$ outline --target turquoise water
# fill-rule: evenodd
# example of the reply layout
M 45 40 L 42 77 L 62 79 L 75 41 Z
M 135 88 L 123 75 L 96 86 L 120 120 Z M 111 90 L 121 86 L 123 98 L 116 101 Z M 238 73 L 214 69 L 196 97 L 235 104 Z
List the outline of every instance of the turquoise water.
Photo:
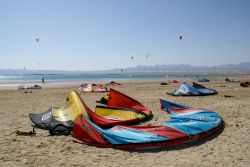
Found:
M 32 74 L 30 75 L 4 75 L 0 76 L 0 81 L 28 81 L 26 80 L 32 81 L 41 80 L 43 77 L 46 81 L 71 80 L 91 79 L 141 79 L 146 78 L 144 79 L 164 78 L 196 78 L 197 76 L 196 74 L 180 75 L 169 74 L 171 75 L 165 74 Z M 212 77 L 217 77 L 220 75 L 207 74 L 205 75 L 199 75 L 199 77 L 211 78 Z

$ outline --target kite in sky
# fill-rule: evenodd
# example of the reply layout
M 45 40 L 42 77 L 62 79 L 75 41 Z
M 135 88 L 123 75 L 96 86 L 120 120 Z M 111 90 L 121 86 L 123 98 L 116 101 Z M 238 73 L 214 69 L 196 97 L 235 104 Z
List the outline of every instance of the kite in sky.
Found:
M 37 65 L 41 65 L 41 63 L 43 62 L 39 61 L 38 60 Z
M 148 58 L 152 55 L 149 53 L 148 52 L 145 56 L 147 57 L 145 58 Z

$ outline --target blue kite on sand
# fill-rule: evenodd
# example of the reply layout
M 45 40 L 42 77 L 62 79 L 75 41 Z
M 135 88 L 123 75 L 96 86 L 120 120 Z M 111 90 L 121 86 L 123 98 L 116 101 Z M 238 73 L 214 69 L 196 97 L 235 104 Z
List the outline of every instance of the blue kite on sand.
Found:
M 186 82 L 183 82 L 179 88 L 177 89 L 172 93 L 166 93 L 173 96 L 201 96 L 210 95 L 214 95 L 218 93 L 216 90 L 209 88 L 207 88 L 194 82 L 192 83 L 194 84 L 190 84 Z

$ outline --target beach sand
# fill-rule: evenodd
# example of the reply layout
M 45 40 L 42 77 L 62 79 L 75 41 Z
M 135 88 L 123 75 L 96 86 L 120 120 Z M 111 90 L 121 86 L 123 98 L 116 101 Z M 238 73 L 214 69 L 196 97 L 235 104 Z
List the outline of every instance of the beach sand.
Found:
M 16 130 L 27 131 L 32 130 L 30 121 L 28 115 L 29 112 L 38 113 L 46 111 L 51 107 L 63 107 L 67 96 L 70 92 L 77 89 L 78 85 L 68 85 L 57 87 L 49 87 L 39 90 L 32 90 L 32 93 L 24 93 L 24 91 L 12 90 L 0 90 L 0 166 L 37 166 L 41 167 L 56 166 L 96 166 L 100 167 L 105 166 L 153 166 L 183 166 L 187 167 L 192 166 L 250 166 L 250 89 L 240 87 L 238 83 L 226 83 L 223 78 L 214 78 L 208 83 L 200 83 L 207 87 L 216 89 L 220 94 L 214 96 L 194 97 L 172 97 L 166 94 L 166 92 L 173 92 L 180 84 L 160 85 L 160 82 L 167 81 L 163 79 L 148 80 L 122 81 L 124 85 L 111 87 L 136 99 L 152 110 L 154 115 L 153 119 L 142 124 L 160 125 L 164 121 L 169 119 L 168 115 L 160 109 L 159 98 L 165 99 L 190 106 L 206 108 L 219 113 L 225 122 L 225 127 L 221 134 L 198 143 L 171 148 L 139 151 L 127 151 L 115 149 L 99 148 L 76 143 L 71 136 L 49 136 L 47 131 L 41 130 L 37 130 L 37 135 L 33 137 L 27 136 L 18 136 L 14 133 Z M 100 99 L 106 93 L 86 93 L 80 95 L 92 109 L 95 107 L 95 101 Z M 250 79 L 249 75 L 239 79 Z M 231 95 L 231 98 L 225 98 L 224 95 Z M 181 79 L 187 81 L 192 81 L 192 79 Z

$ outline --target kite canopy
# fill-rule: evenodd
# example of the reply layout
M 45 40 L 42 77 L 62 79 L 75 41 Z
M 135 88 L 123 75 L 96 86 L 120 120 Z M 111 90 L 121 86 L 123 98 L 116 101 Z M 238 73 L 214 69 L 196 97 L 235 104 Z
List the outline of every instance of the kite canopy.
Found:
M 233 82 L 240 83 L 240 80 L 233 79 L 229 78 L 225 78 L 225 81 L 229 82 Z
M 161 108 L 166 111 L 170 113 L 170 117 L 172 119 L 169 121 L 164 122 L 163 125 L 172 127 L 181 131 L 190 136 L 193 136 L 202 134 L 207 133 L 209 134 L 212 130 L 216 130 L 217 129 L 222 128 L 223 121 L 219 114 L 218 113 L 201 108 L 194 108 L 170 102 L 166 100 L 160 100 L 161 102 Z
M 93 85 L 85 83 L 83 84 L 81 84 L 80 88 L 79 86 L 79 91 L 82 92 L 106 92 L 108 91 L 107 87 L 102 85 L 103 84 L 99 84 L 95 85 L 97 84 L 91 84 Z
M 171 83 L 179 83 L 179 81 L 172 79 L 174 80 L 168 80 L 170 84 Z
M 47 112 L 36 114 L 30 113 L 29 116 L 31 120 L 35 125 L 35 127 L 47 130 L 49 130 L 50 134 L 54 135 L 61 134 L 69 134 L 74 126 L 74 121 L 82 115 L 86 118 L 90 119 L 94 123 L 103 128 L 111 127 L 119 124 L 126 124 L 137 123 L 148 118 L 152 115 L 151 111 L 138 102 L 128 96 L 124 95 L 117 91 L 112 90 L 110 93 L 115 101 L 120 101 L 121 105 L 116 102 L 112 103 L 117 104 L 113 106 L 112 105 L 108 106 L 101 106 L 97 105 L 94 112 L 88 107 L 78 93 L 74 91 L 70 93 L 67 99 L 65 106 L 61 109 L 57 108 L 50 108 Z M 112 92 L 116 92 L 114 96 Z M 135 107 L 131 107 L 132 103 Z M 114 100 L 108 100 L 111 102 Z
M 241 83 L 240 86 L 245 87 L 250 87 L 250 83 L 248 82 L 243 82 L 245 83 Z
M 123 85 L 114 81 L 112 81 L 105 84 L 106 85 L 114 85 L 112 86 Z
M 180 87 L 172 93 L 168 93 L 169 95 L 178 96 L 197 96 L 212 95 L 217 94 L 217 91 L 213 89 L 207 88 L 194 82 L 193 83 L 192 85 L 188 83 L 184 82 L 185 83 L 182 83 Z
M 85 107 L 89 112 L 88 112 L 90 116 L 90 120 L 99 126 L 102 127 L 106 128 L 111 127 L 116 125 L 127 124 L 137 123 L 144 120 L 148 119 L 152 117 L 152 113 L 150 109 L 147 108 L 139 102 L 132 98 L 113 89 L 110 89 L 109 94 L 105 96 L 101 99 L 106 99 L 106 102 L 105 100 L 101 100 L 105 106 L 97 105 L 95 109 L 95 112 L 92 112 L 87 106 L 84 101 L 80 98 Z
M 121 149 L 140 148 L 144 147 L 167 146 L 175 146 L 187 142 L 202 138 L 211 135 L 221 129 L 223 124 L 222 118 L 217 113 L 203 109 L 197 108 L 193 108 L 178 104 L 169 102 L 161 99 L 162 108 L 170 113 L 171 120 L 164 122 L 162 126 L 124 126 L 118 125 L 112 128 L 108 129 L 103 129 L 95 124 L 87 118 L 83 116 L 79 117 L 75 122 L 75 125 L 72 132 L 73 137 L 79 141 L 86 144 L 100 147 L 117 148 Z
M 91 84 L 89 84 L 83 83 L 85 84 L 81 84 L 79 88 L 79 91 L 82 92 L 92 92 L 93 90 Z
M 111 88 L 108 94 L 109 95 L 104 96 L 99 102 L 106 105 L 110 107 L 114 107 L 125 108 L 139 111 L 146 115 L 147 117 L 151 117 L 152 115 L 152 114 L 151 110 L 146 107 L 142 104 L 134 99 Z
M 88 113 L 85 109 L 78 96 L 76 92 L 71 92 L 68 96 L 64 107 L 62 108 L 57 108 L 53 107 L 51 108 L 46 112 L 38 114 L 29 113 L 30 120 L 35 124 L 35 127 L 47 130 L 49 130 L 50 134 L 69 134 L 72 129 L 74 124 L 74 120 L 80 116 L 80 115 L 84 115 L 85 117 L 89 118 L 89 114 Z
M 210 80 L 206 78 L 200 78 L 199 77 L 198 82 L 209 82 Z

